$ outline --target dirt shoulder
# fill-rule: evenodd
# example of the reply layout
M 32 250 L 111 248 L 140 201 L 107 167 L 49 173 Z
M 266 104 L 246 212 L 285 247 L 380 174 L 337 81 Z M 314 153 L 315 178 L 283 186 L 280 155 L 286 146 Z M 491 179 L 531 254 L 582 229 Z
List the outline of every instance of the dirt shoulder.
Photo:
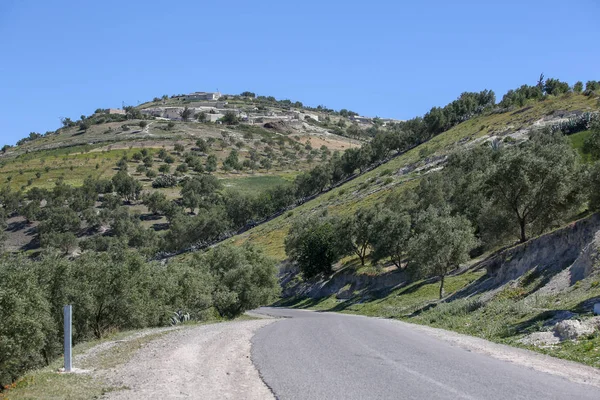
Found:
M 176 398 L 209 399 L 272 399 L 273 395 L 261 379 L 250 358 L 251 345 L 250 340 L 257 330 L 278 320 L 248 313 L 250 317 L 263 319 L 240 319 L 229 322 L 147 329 L 119 333 L 108 339 L 83 343 L 74 348 L 74 373 L 59 373 L 63 359 L 57 359 L 48 367 L 32 371 L 19 380 L 13 389 L 0 394 L 0 399 L 67 399 L 71 400 L 104 399 L 167 399 Z
M 238 321 L 200 326 L 178 330 L 161 336 L 145 344 L 127 363 L 103 372 L 99 372 L 101 378 L 115 387 L 124 389 L 108 393 L 104 398 L 111 399 L 171 398 L 214 399 L 268 399 L 273 397 L 270 391 L 261 379 L 250 358 L 250 341 L 256 330 L 275 321 L 274 319 L 259 319 L 261 320 Z

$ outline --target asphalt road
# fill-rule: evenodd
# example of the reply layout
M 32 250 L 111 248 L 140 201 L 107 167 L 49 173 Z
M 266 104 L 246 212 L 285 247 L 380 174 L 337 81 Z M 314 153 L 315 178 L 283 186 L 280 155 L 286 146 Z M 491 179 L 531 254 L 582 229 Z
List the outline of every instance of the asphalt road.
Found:
M 263 308 L 258 312 L 287 318 L 261 328 L 252 339 L 252 359 L 262 378 L 278 399 L 286 400 L 291 399 L 457 399 L 600 399 L 600 388 L 572 382 L 562 377 L 542 372 L 465 349 L 411 327 L 410 325 L 388 320 L 347 315 L 269 308 Z

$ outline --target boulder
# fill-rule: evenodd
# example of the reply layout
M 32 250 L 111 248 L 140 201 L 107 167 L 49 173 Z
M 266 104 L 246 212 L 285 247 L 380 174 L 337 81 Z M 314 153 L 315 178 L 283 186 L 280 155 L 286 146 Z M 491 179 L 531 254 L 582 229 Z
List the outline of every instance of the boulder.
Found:
M 554 334 L 559 337 L 561 341 L 566 340 L 575 340 L 582 336 L 586 336 L 594 333 L 595 329 L 594 324 L 587 321 L 584 323 L 578 320 L 565 320 L 556 324 L 554 328 Z

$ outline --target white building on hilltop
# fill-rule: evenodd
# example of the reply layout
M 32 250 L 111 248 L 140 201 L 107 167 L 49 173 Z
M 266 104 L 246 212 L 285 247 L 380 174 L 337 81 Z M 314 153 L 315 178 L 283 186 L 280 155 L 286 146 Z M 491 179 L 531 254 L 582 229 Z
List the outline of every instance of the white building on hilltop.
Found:
M 216 101 L 221 97 L 221 93 L 219 92 L 196 92 L 183 96 L 185 100 L 203 100 Z

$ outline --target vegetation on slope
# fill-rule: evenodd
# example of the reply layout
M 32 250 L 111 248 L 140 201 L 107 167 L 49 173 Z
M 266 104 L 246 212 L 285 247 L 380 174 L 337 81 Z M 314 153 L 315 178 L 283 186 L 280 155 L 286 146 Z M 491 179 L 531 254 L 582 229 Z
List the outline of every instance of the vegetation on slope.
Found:
M 556 80 L 548 80 L 533 87 L 523 87 L 496 105 L 494 92 L 465 93 L 444 108 L 434 108 L 422 118 L 386 123 L 376 119 L 367 127 L 350 122 L 351 112 L 316 108 L 324 117 L 318 121 L 306 118 L 305 124 L 365 140 L 360 148 L 338 144 L 346 152 L 338 154 L 316 138 L 239 124 L 236 115 L 226 114 L 224 130 L 202 121 L 169 122 L 143 117 L 139 108 L 128 107 L 126 116 L 108 117 L 101 111 L 77 121 L 65 120 L 60 131 L 31 135 L 16 148 L 4 146 L 1 170 L 4 183 L 0 192 L 0 223 L 34 238 L 18 250 L 50 249 L 35 253 L 37 260 L 18 259 L 23 268 L 14 268 L 15 259 L 4 258 L 0 269 L 9 294 L 2 302 L 2 315 L 10 315 L 13 330 L 1 333 L 8 339 L 2 380 L 9 383 L 25 369 L 49 362 L 58 350 L 60 307 L 66 301 L 84 305 L 76 319 L 79 340 L 111 330 L 165 324 L 174 310 L 202 319 L 213 311 L 227 318 L 268 301 L 275 292 L 273 263 L 254 250 L 220 247 L 198 257 L 172 260 L 166 267 L 146 261 L 162 250 L 175 251 L 212 243 L 238 230 L 252 227 L 259 220 L 281 215 L 233 242 L 251 239 L 282 260 L 284 236 L 295 219 L 327 208 L 329 215 L 340 215 L 339 222 L 316 232 L 320 235 L 315 242 L 310 228 L 294 242 L 305 249 L 319 242 L 328 254 L 334 233 L 348 233 L 324 266 L 312 264 L 314 274 L 330 268 L 337 259 L 354 253 L 364 265 L 367 261 L 394 262 L 397 268 L 414 268 L 418 275 L 443 277 L 469 256 L 498 244 L 490 236 L 505 240 L 518 230 L 521 240 L 581 211 L 567 205 L 599 204 L 594 196 L 578 189 L 598 187 L 598 166 L 583 169 L 558 133 L 577 133 L 580 123 L 549 127 L 550 131 L 518 146 L 533 123 L 552 114 L 597 110 L 593 87 L 583 95 Z M 502 197 L 503 189 L 515 183 L 532 192 L 530 202 L 517 205 L 530 209 L 542 203 L 542 213 L 509 216 L 512 204 Z M 374 232 L 391 232 L 401 221 L 408 221 L 407 243 L 388 242 Z M 270 98 L 251 100 L 249 94 L 231 100 L 253 106 L 274 103 Z M 448 154 L 461 147 L 473 147 L 474 151 L 453 155 L 443 172 L 437 172 Z M 272 177 L 262 190 L 251 183 L 256 172 Z M 595 127 L 583 147 L 596 158 Z M 499 229 L 489 236 L 490 223 L 481 217 L 500 217 Z M 443 242 L 435 238 L 440 230 L 457 240 Z M 478 138 L 500 137 L 490 145 L 478 145 Z M 58 284 L 61 276 L 73 284 L 68 289 Z M 502 182 L 503 168 L 516 179 Z M 106 288 L 117 290 L 106 304 Z M 78 256 L 72 261 L 51 251 L 58 248 L 64 256 Z M 470 253 L 477 237 L 483 247 Z M 423 246 L 428 246 L 427 257 L 417 257 Z M 34 340 L 18 340 L 27 331 Z M 447 289 L 453 290 L 453 278 L 446 279 Z M 514 165 L 531 163 L 523 172 Z M 241 175 L 248 183 L 230 181 Z

